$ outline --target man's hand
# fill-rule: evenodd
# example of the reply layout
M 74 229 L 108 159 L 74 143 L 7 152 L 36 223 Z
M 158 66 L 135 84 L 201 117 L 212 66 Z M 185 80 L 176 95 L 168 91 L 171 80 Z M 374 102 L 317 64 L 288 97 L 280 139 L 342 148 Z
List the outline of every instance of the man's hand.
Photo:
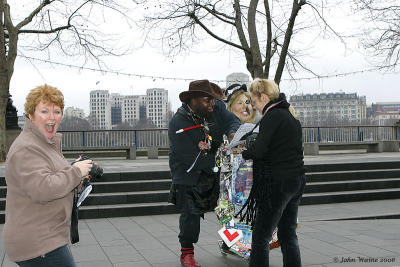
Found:
M 228 138 L 229 142 L 231 142 L 235 134 L 235 132 L 233 132 L 229 134 Z

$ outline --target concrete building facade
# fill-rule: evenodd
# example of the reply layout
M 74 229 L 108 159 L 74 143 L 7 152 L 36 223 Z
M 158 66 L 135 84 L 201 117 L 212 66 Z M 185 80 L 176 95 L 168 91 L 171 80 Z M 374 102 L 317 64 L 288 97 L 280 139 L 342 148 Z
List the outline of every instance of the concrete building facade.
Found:
M 146 94 L 146 110 L 147 118 L 153 122 L 157 128 L 165 128 L 168 126 L 167 115 L 169 110 L 168 95 L 168 91 L 162 88 L 150 88 L 152 89 L 147 89 Z
M 371 120 L 379 125 L 392 125 L 397 122 L 400 121 L 400 102 L 379 102 L 371 105 Z
M 167 115 L 170 109 L 170 105 L 168 101 L 168 91 L 162 88 L 153 88 L 147 90 L 145 95 L 121 95 L 116 93 L 110 94 L 108 90 L 95 90 L 90 92 L 90 121 L 94 129 L 110 129 L 114 126 L 123 123 L 127 123 L 133 126 L 141 119 L 146 117 L 152 121 L 156 127 L 160 128 L 167 127 Z
M 318 94 L 294 95 L 290 97 L 290 103 L 295 109 L 303 125 L 333 125 L 346 122 L 351 123 L 362 123 L 366 118 L 366 96 L 359 96 L 355 93 L 324 93 Z
M 64 117 L 74 117 L 82 119 L 86 118 L 85 117 L 84 110 L 79 108 L 71 107 L 66 107 L 64 110 Z
M 93 129 L 111 129 L 111 114 L 110 95 L 108 90 L 95 90 L 90 92 L 90 122 Z
M 249 88 L 251 83 L 250 78 L 250 77 L 248 74 L 244 73 L 236 72 L 238 73 L 232 73 L 226 76 L 226 88 L 235 83 L 244 84 Z

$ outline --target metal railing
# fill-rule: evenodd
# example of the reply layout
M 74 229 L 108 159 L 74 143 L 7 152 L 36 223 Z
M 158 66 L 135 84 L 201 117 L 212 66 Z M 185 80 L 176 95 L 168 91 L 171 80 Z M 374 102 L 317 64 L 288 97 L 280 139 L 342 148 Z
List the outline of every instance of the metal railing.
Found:
M 395 126 L 331 126 L 311 127 L 305 126 L 307 127 L 303 127 L 303 139 L 305 143 L 314 142 L 318 142 L 322 143 L 327 142 L 346 142 L 369 141 L 390 141 L 399 140 L 399 127 Z
M 160 147 L 169 147 L 168 133 L 168 129 L 156 128 L 158 129 L 129 130 L 97 130 L 75 131 L 59 131 L 62 135 L 62 139 L 63 147 L 73 148 L 74 147 L 100 147 L 123 146 L 135 146 L 137 150 L 153 146 Z
M 73 148 L 74 147 L 100 147 L 123 146 L 135 146 L 138 150 L 153 146 L 160 147 L 169 147 L 168 133 L 168 129 L 164 128 L 158 128 L 156 129 L 128 130 L 98 130 L 76 131 L 59 131 L 63 136 L 63 147 Z M 398 140 L 400 139 L 399 127 L 395 126 L 325 126 L 317 127 L 305 126 L 303 129 L 303 139 L 305 143 L 316 142 L 344 142 L 367 141 Z

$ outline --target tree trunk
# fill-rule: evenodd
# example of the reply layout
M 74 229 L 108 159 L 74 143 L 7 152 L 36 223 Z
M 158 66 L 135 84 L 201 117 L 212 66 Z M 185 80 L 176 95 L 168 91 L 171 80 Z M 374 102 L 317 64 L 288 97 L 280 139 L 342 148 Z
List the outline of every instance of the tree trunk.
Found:
M 0 9 L 0 14 L 2 17 L 0 21 L 2 26 L 6 28 L 1 29 L 0 45 L 3 47 L 0 47 L 0 162 L 5 161 L 7 153 L 6 127 L 6 108 L 8 100 L 11 77 L 12 77 L 14 69 L 14 65 L 16 58 L 17 54 L 18 36 L 18 30 L 13 25 L 11 19 L 10 11 L 6 1 L 1 0 Z M 7 37 L 4 30 L 8 30 L 8 35 Z M 6 44 L 8 44 L 8 49 L 6 49 Z
M 6 158 L 7 151 L 6 132 L 6 121 L 5 123 L 6 108 L 8 99 L 9 87 L 9 83 L 7 78 L 7 74 L 3 72 L 0 73 L 0 162 L 4 162 Z

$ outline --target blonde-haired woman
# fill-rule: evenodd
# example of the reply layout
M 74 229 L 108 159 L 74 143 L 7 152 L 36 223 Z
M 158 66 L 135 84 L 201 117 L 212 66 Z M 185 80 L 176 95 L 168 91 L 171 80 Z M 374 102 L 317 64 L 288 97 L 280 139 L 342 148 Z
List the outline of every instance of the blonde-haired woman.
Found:
M 259 133 L 254 141 L 250 143 L 242 154 L 244 159 L 253 159 L 254 164 L 253 170 L 254 178 L 252 190 L 247 203 L 249 212 L 254 211 L 252 215 L 246 214 L 247 218 L 254 218 L 252 237 L 252 248 L 249 266 L 254 267 L 262 267 L 269 266 L 269 243 L 272 238 L 273 230 L 278 226 L 278 239 L 280 243 L 283 257 L 283 263 L 285 267 L 294 267 L 301 266 L 300 252 L 296 233 L 298 206 L 305 187 L 305 175 L 302 146 L 302 130 L 299 120 L 295 117 L 294 110 L 290 111 L 290 106 L 274 81 L 263 79 L 256 79 L 251 83 L 250 92 L 253 108 L 259 111 L 263 116 L 260 122 Z
M 256 116 L 256 112 L 252 109 L 251 104 L 250 95 L 247 91 L 247 87 L 245 84 L 239 85 L 241 84 L 233 84 L 227 88 L 225 92 L 227 96 L 226 103 L 227 101 L 227 109 L 234 114 L 240 119 L 241 123 L 254 123 Z
M 2 236 L 8 257 L 20 266 L 27 267 L 53 266 L 72 267 L 76 266 L 68 247 L 70 232 L 71 217 L 73 201 L 73 189 L 80 184 L 82 179 L 87 176 L 92 166 L 92 160 L 78 161 L 72 167 L 63 156 L 61 152 L 61 136 L 57 132 L 63 115 L 64 101 L 63 95 L 58 89 L 48 85 L 44 85 L 34 88 L 27 96 L 25 105 L 26 121 L 22 132 L 13 143 L 7 155 L 5 170 L 5 176 L 7 187 L 5 218 L 5 223 Z

